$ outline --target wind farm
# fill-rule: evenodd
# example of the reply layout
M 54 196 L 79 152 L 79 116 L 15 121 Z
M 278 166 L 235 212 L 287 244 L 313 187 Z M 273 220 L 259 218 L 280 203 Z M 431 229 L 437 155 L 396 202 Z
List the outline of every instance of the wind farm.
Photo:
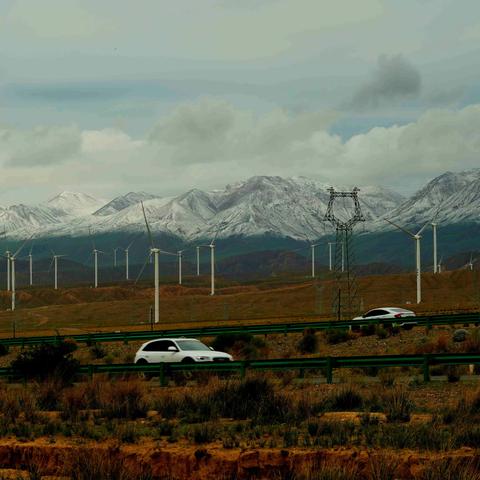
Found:
M 480 3 L 448 0 L 421 2 L 301 0 L 233 1 L 9 0 L 0 7 L 0 480 L 480 480 L 480 119 L 478 43 Z

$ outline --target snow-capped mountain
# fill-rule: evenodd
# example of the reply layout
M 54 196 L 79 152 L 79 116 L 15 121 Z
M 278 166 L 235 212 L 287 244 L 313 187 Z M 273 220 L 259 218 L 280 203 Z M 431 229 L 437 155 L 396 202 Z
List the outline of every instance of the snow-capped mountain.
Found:
M 105 216 L 110 215 L 123 210 L 128 207 L 150 199 L 158 198 L 157 196 L 144 192 L 131 192 L 117 197 L 112 200 L 98 210 L 93 213 L 93 215 Z
M 323 220 L 329 199 L 328 184 L 302 177 L 286 178 L 275 176 L 257 176 L 227 186 L 223 189 L 209 192 L 194 189 L 175 197 L 161 198 L 145 192 L 131 192 L 107 202 L 81 193 L 65 192 L 38 206 L 19 205 L 0 208 L 0 233 L 5 225 L 8 237 L 23 238 L 33 233 L 38 237 L 85 236 L 91 230 L 96 233 L 128 233 L 143 232 L 145 227 L 140 201 L 144 204 L 152 232 L 167 233 L 186 241 L 211 238 L 218 233 L 218 237 L 243 236 L 249 237 L 265 235 L 300 240 L 316 239 L 331 231 Z M 407 200 L 397 193 L 379 186 L 360 186 L 359 198 L 366 221 L 365 230 L 374 232 L 386 228 L 385 216 L 403 225 L 424 224 L 438 212 L 437 221 L 445 225 L 466 222 L 480 222 L 480 168 L 458 173 L 447 172 L 434 179 Z M 338 216 L 346 216 L 351 209 L 348 198 L 336 204 Z M 350 189 L 352 186 L 336 186 L 337 189 Z
M 194 189 L 173 198 L 162 198 L 143 192 L 137 193 L 131 192 L 106 203 L 85 194 L 64 191 L 40 207 L 24 207 L 38 214 L 25 213 L 22 221 L 10 221 L 7 231 L 10 236 L 24 236 L 31 230 L 41 237 L 79 236 L 88 235 L 90 231 L 97 233 L 142 232 L 144 228 L 143 213 L 139 202 L 143 201 L 152 232 L 165 232 L 189 241 L 200 238 L 239 236 L 257 236 L 266 235 L 304 240 L 317 238 L 325 234 L 326 225 L 323 219 L 329 198 L 328 185 L 302 177 L 286 178 L 275 176 L 256 176 L 211 192 Z M 360 188 L 364 214 L 368 223 L 372 223 L 403 200 L 401 195 L 381 187 L 368 186 Z M 349 207 L 343 202 L 339 207 L 345 209 Z M 341 189 L 350 187 L 336 187 Z
M 420 225 L 436 217 L 436 221 L 445 225 L 466 222 L 480 222 L 480 168 L 456 173 L 447 172 L 435 178 L 411 197 L 390 212 L 389 217 L 404 225 Z
M 43 206 L 29 206 L 20 204 L 4 208 L 0 206 L 0 233 L 4 231 L 7 234 L 21 230 L 33 231 L 37 229 L 42 228 L 57 224 L 61 222 L 59 217 L 54 210 Z
M 78 217 L 92 214 L 104 205 L 105 205 L 105 200 L 95 198 L 83 193 L 64 191 L 47 201 L 45 206 L 55 211 L 57 215 L 61 216 Z

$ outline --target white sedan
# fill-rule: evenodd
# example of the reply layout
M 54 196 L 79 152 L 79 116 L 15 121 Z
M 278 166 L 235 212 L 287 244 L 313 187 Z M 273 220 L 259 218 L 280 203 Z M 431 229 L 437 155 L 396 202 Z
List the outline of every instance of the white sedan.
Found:
M 163 338 L 144 343 L 137 352 L 135 356 L 134 363 L 139 364 L 153 363 L 174 362 L 194 363 L 195 362 L 225 362 L 232 361 L 233 357 L 227 353 L 216 351 L 196 339 L 180 338 Z
M 394 307 L 382 307 L 370 310 L 363 315 L 358 317 L 354 317 L 353 321 L 358 322 L 360 325 L 362 320 L 367 319 L 397 319 L 400 321 L 392 323 L 394 325 L 402 327 L 406 329 L 410 329 L 419 323 L 414 320 L 411 320 L 411 318 L 416 316 L 414 312 L 406 309 Z

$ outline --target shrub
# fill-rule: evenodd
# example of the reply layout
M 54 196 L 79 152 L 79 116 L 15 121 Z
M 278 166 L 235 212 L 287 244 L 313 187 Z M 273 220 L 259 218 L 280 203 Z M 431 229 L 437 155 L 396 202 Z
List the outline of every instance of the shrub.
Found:
M 350 334 L 348 330 L 338 329 L 331 329 L 333 330 L 328 330 L 325 332 L 325 336 L 327 343 L 332 344 L 336 344 L 348 341 L 350 338 Z
M 203 423 L 198 425 L 194 425 L 191 430 L 190 435 L 191 439 L 197 444 L 210 443 L 216 439 L 216 431 L 212 426 L 207 423 Z
M 109 418 L 125 418 L 132 419 L 145 417 L 148 410 L 148 406 L 146 398 L 145 386 L 141 381 L 129 381 L 110 383 L 103 393 L 102 391 L 101 407 L 105 415 Z
M 320 459 L 322 460 L 313 461 L 308 465 L 295 469 L 291 474 L 291 478 L 306 480 L 341 480 L 358 478 L 360 473 L 359 468 L 353 461 L 346 461 L 342 459 Z
M 410 398 L 408 391 L 402 387 L 397 387 L 389 391 L 386 392 L 383 398 L 384 409 L 388 422 L 408 422 L 410 419 L 410 415 L 413 408 L 413 403 Z
M 468 353 L 479 353 L 480 351 L 480 329 L 476 328 L 476 329 L 472 330 L 470 334 L 466 340 L 463 344 L 464 348 L 464 351 Z
M 125 458 L 120 456 L 117 450 L 90 449 L 78 451 L 64 462 L 65 466 L 63 474 L 74 480 L 149 480 L 153 479 L 152 471 L 150 465 L 138 463 L 128 462 Z
M 370 470 L 369 480 L 394 480 L 399 477 L 396 476 L 396 471 L 400 463 L 391 457 L 384 454 L 379 454 L 369 457 L 369 472 Z
M 445 458 L 431 462 L 418 474 L 414 476 L 415 480 L 436 480 L 440 479 L 445 480 L 480 480 L 480 474 L 477 463 L 473 460 Z
M 317 351 L 318 341 L 315 331 L 311 329 L 305 329 L 302 337 L 298 343 L 298 349 L 303 353 L 314 353 Z
M 455 383 L 459 381 L 460 379 L 460 371 L 457 365 L 450 365 L 446 367 L 446 369 L 447 379 L 449 383 Z
M 4 356 L 8 354 L 9 353 L 9 349 L 8 346 L 4 345 L 5 344 L 0 343 L 0 356 Z
M 339 391 L 335 391 L 327 398 L 326 403 L 327 407 L 334 411 L 348 411 L 356 409 L 361 408 L 363 404 L 363 399 L 358 390 L 351 385 L 341 387 Z
M 375 325 L 371 324 L 367 325 L 362 325 L 360 329 L 360 332 L 362 336 L 370 336 L 375 334 Z
M 101 359 L 105 357 L 106 353 L 105 349 L 101 344 L 95 343 L 90 349 L 91 356 L 95 359 Z
M 383 339 L 387 338 L 388 334 L 387 330 L 382 326 L 381 325 L 377 325 L 375 328 L 375 332 L 378 338 L 379 339 Z
M 236 343 L 241 343 L 246 344 L 251 343 L 253 339 L 253 335 L 246 333 L 242 333 L 240 334 L 221 334 L 216 337 L 213 341 L 211 345 L 215 350 L 223 351 L 231 349 Z
M 57 344 L 43 344 L 31 347 L 27 350 L 22 351 L 12 363 L 11 367 L 20 375 L 27 378 L 35 378 L 44 379 L 50 377 L 56 377 L 65 382 L 71 382 L 73 378 L 78 371 L 79 366 L 79 362 L 73 358 L 71 354 L 77 349 L 76 344 L 69 341 L 65 341 Z
M 42 409 L 47 410 L 55 410 L 58 408 L 60 397 L 62 393 L 63 381 L 57 377 L 51 377 L 53 378 L 48 378 L 41 382 L 36 384 L 35 389 L 36 397 L 39 405 Z
M 259 354 L 258 350 L 265 347 L 265 342 L 261 339 L 254 336 L 248 333 L 243 333 L 239 334 L 219 334 L 214 340 L 211 345 L 215 350 L 224 351 L 235 351 L 241 356 L 247 359 L 253 359 L 258 358 Z
M 292 405 L 290 401 L 282 395 L 275 392 L 272 383 L 261 377 L 256 378 L 251 378 L 238 382 L 230 382 L 222 386 L 212 394 L 211 399 L 216 404 L 221 416 L 237 419 L 245 419 L 249 418 L 260 423 L 268 423 L 276 421 L 286 421 L 286 417 L 292 410 Z

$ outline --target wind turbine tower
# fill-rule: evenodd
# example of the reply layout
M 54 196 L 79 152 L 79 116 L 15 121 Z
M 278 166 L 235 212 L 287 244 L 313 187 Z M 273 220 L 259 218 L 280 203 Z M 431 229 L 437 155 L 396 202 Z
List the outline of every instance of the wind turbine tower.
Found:
M 7 263 L 6 267 L 7 279 L 7 291 L 10 291 L 11 289 L 11 262 L 10 260 L 11 256 L 11 252 L 7 250 L 6 253 L 6 259 Z
M 178 284 L 181 285 L 182 285 L 182 259 L 183 251 L 181 250 L 177 252 L 178 258 Z
M 433 242 L 433 265 L 434 267 L 433 272 L 434 274 L 438 273 L 437 252 L 437 223 L 433 222 L 431 224 L 432 228 Z
M 421 278 L 421 234 L 423 231 L 431 221 L 427 221 L 420 229 L 416 234 L 399 225 L 387 219 L 384 219 L 389 223 L 394 226 L 408 235 L 414 240 L 415 244 L 416 273 L 416 300 L 417 304 L 421 303 L 422 299 Z
M 141 202 L 142 210 L 145 222 L 146 227 L 150 242 L 151 247 L 150 252 L 153 257 L 154 261 L 154 285 L 155 289 L 154 308 L 154 322 L 159 324 L 159 259 L 160 249 L 155 247 L 146 215 L 144 207 L 143 202 Z
M 196 275 L 199 276 L 200 276 L 200 246 L 197 246 L 196 249 Z
M 32 286 L 33 284 L 33 256 L 32 258 L 33 244 L 32 247 L 30 249 L 28 257 L 29 259 L 29 285 Z

